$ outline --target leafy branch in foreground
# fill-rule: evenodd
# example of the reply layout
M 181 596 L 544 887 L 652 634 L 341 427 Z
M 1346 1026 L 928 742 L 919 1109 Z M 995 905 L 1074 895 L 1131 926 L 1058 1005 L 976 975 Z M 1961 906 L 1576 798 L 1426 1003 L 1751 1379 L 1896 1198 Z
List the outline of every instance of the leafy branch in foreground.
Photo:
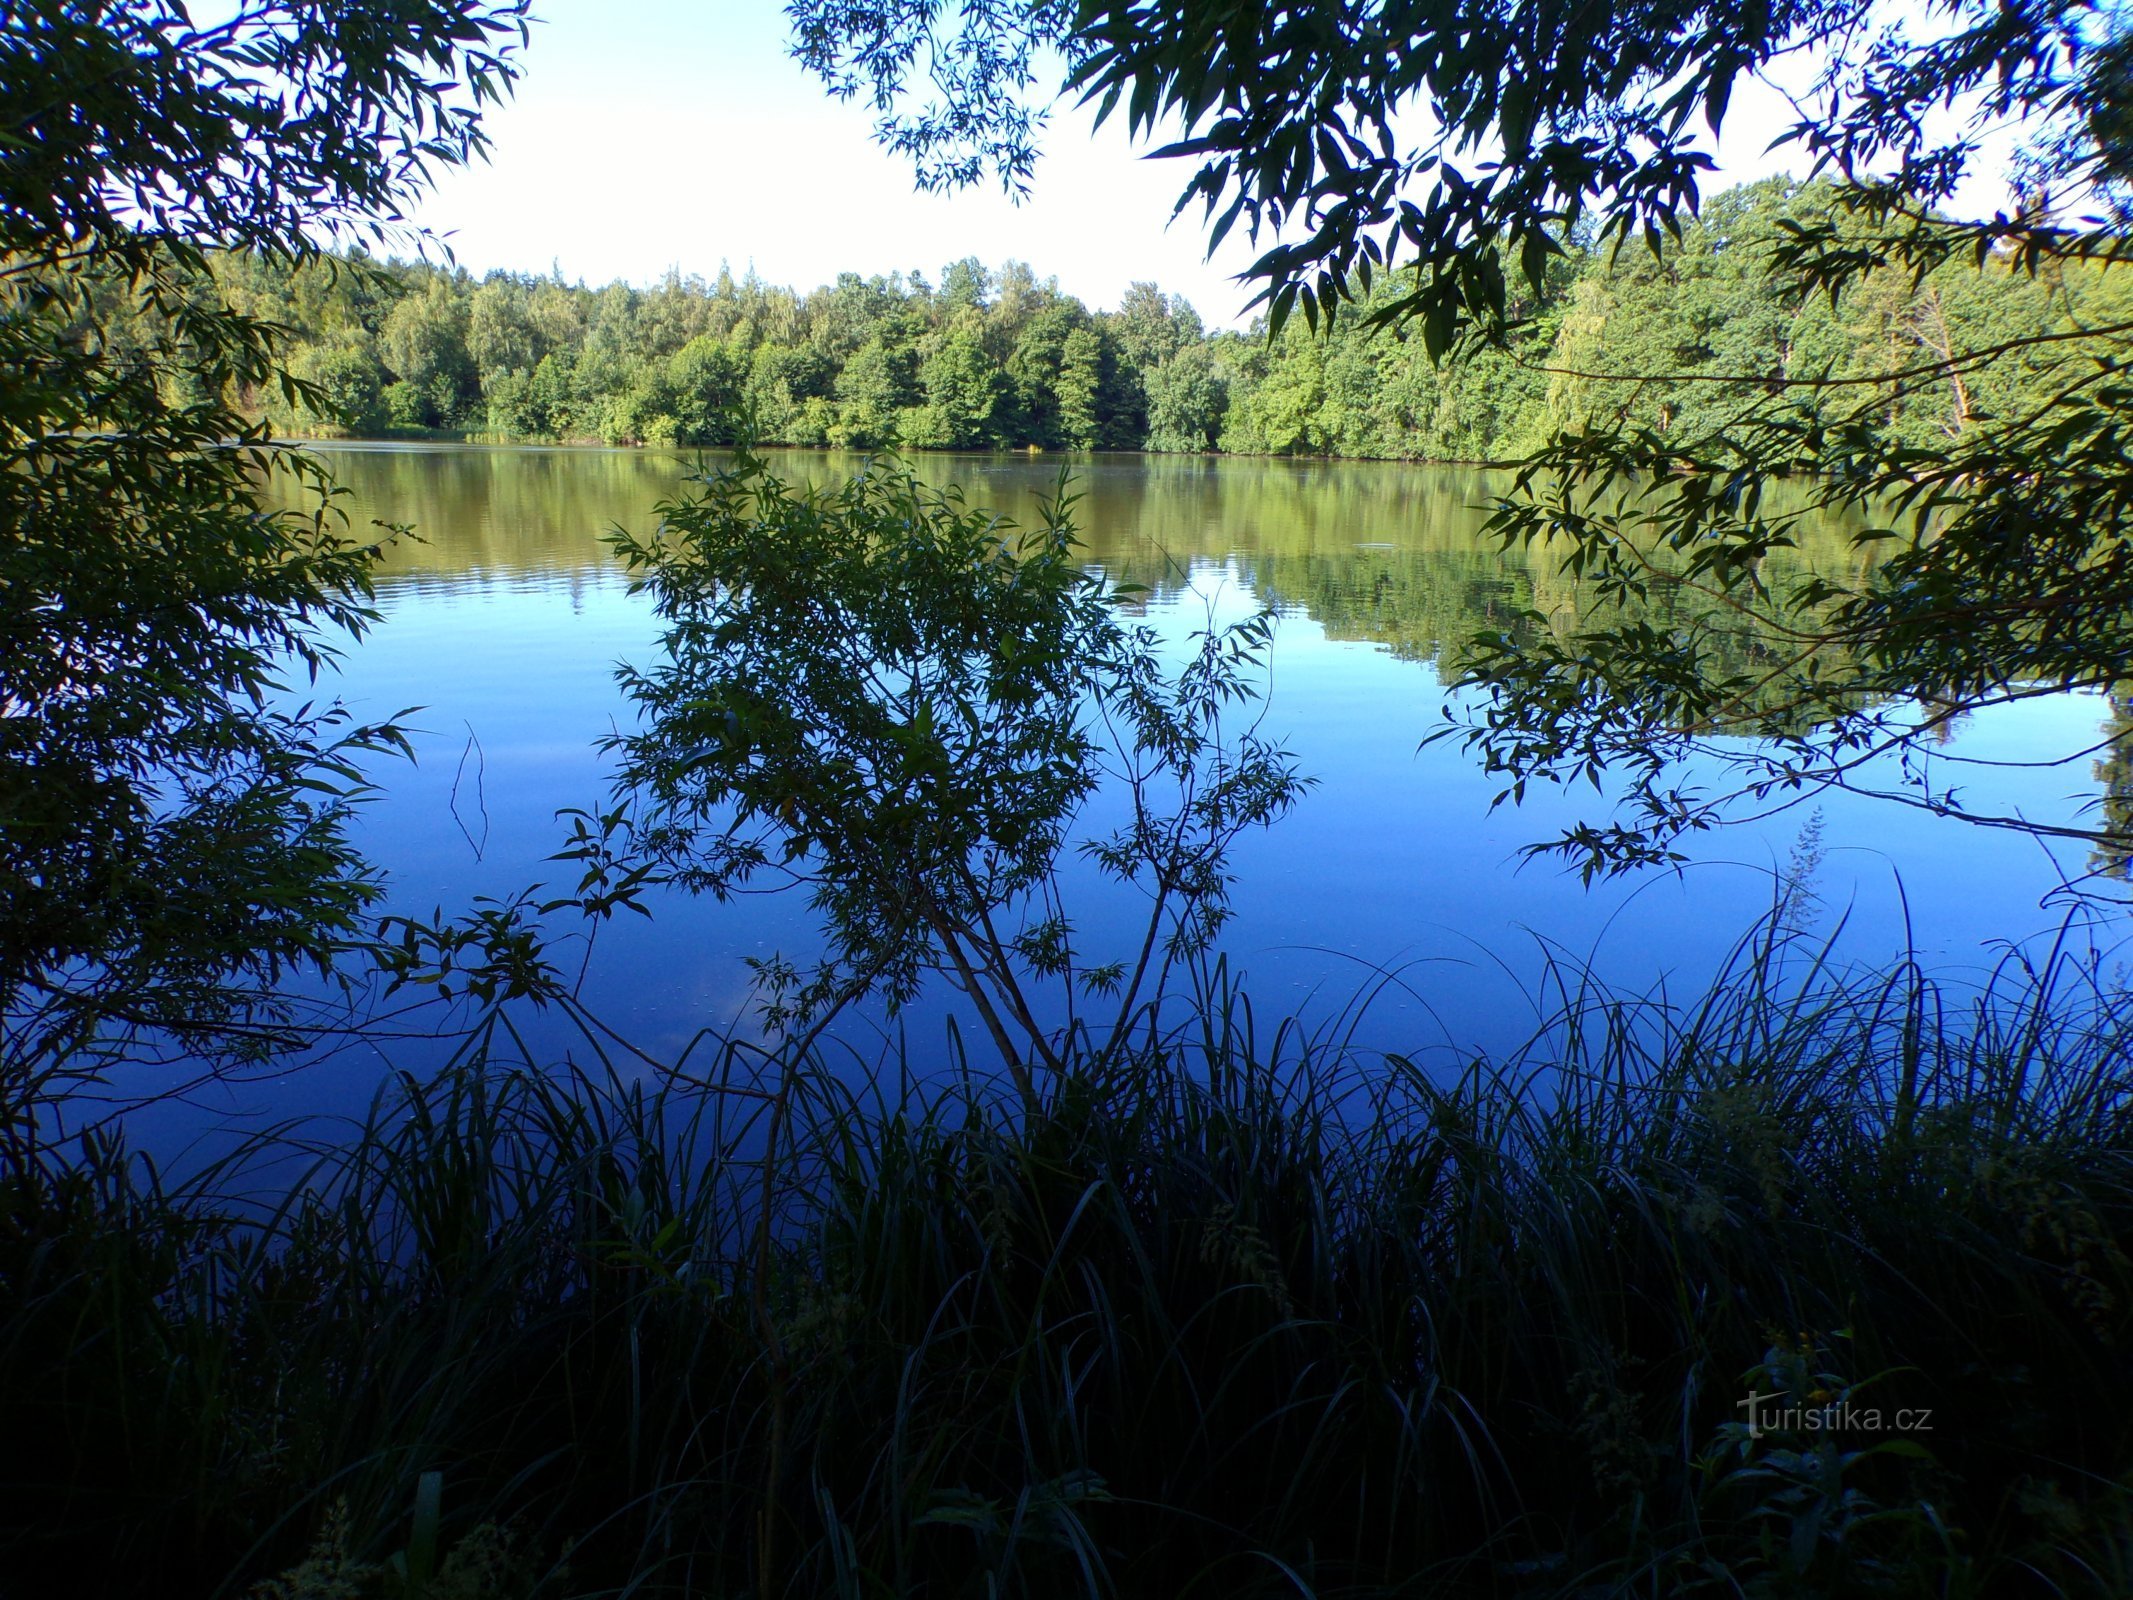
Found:
M 1013 195 L 1027 193 L 1045 110 L 1029 101 L 1046 48 L 1072 44 L 1073 0 L 1027 0 L 1008 6 L 985 3 L 964 5 L 953 37 L 939 34 L 940 7 L 875 8 L 857 13 L 839 0 L 788 0 L 795 54 L 839 99 L 865 98 L 877 113 L 877 138 L 914 162 L 921 189 L 938 190 L 964 188 L 991 173 Z M 915 110 L 905 106 L 910 74 L 922 55 L 932 98 Z
M 898 1007 L 936 974 L 966 995 L 1026 1091 L 1030 1064 L 1059 1067 L 1075 1035 L 1115 1043 L 1160 996 L 1173 963 L 1206 950 L 1226 917 L 1225 850 L 1241 832 L 1277 820 L 1306 785 L 1282 749 L 1228 720 L 1248 708 L 1273 623 L 1267 614 L 1200 632 L 1175 673 L 1164 670 L 1153 629 L 1120 621 L 1113 594 L 1078 564 L 1065 487 L 1021 530 L 880 459 L 828 489 L 793 489 L 745 451 L 730 468 L 705 475 L 692 497 L 667 505 L 651 539 L 617 535 L 617 547 L 667 624 L 662 664 L 622 674 L 646 727 L 613 742 L 624 757 L 619 784 L 641 798 L 638 845 L 684 885 L 723 896 L 765 883 L 805 887 L 825 923 L 827 954 L 806 972 L 775 958 L 759 965 L 773 1023 L 813 1026 L 868 991 Z M 1069 847 L 1145 897 L 1140 936 L 1120 960 L 1084 961 L 1054 870 Z M 1074 837 L 1101 794 L 1124 817 L 1091 837 Z
M 431 167 L 480 152 L 479 116 L 507 87 L 524 9 L 519 0 L 425 0 L 389 8 L 260 0 L 205 26 L 167 0 L 84 6 L 39 0 L 0 13 L 0 747 L 0 1139 L 35 1138 L 27 1105 L 55 1070 L 87 1071 L 92 1050 L 147 1033 L 204 1052 L 271 1045 L 288 1016 L 274 989 L 291 966 L 324 965 L 353 943 L 376 886 L 345 831 L 365 755 L 404 746 L 394 727 L 352 727 L 336 708 L 293 705 L 285 689 L 368 623 L 373 542 L 347 532 L 324 472 L 246 419 L 239 397 L 266 387 L 304 392 L 281 358 L 281 329 L 230 304 L 210 285 L 208 252 L 246 247 L 294 264 L 399 219 Z M 292 476 L 306 510 L 274 512 L 265 480 Z
M 1985 825 L 2086 842 L 2105 864 L 2133 851 L 2123 816 L 2107 808 L 2062 820 L 1994 809 L 1964 793 L 1975 766 L 1935 748 L 1955 720 L 1976 710 L 2074 690 L 2107 696 L 2127 675 L 2123 641 L 2133 635 L 2133 478 L 2126 475 L 2120 438 L 2133 395 L 2111 355 L 2090 349 L 2047 404 L 1929 447 L 1888 438 L 1877 426 L 1895 392 L 1947 380 L 1945 369 L 1879 385 L 1832 420 L 1776 398 L 1695 440 L 1646 429 L 1566 433 L 1522 467 L 1490 523 L 1502 540 L 1543 546 L 1603 595 L 1634 604 L 1635 620 L 1477 640 L 1460 681 L 1487 693 L 1449 729 L 1514 781 L 1620 778 L 1628 824 L 1579 826 L 1551 847 L 1582 859 L 1588 873 L 1672 857 L 1676 838 L 1738 814 L 1741 802 L 1779 804 L 1832 788 L 1860 791 Z M 1782 587 L 1766 580 L 1765 559 L 1814 518 L 1846 520 L 1869 557 L 1854 575 L 1814 573 Z M 1764 639 L 1761 659 L 1744 668 L 1719 665 L 1720 628 L 1681 621 L 1685 596 Z M 2074 767 L 2124 737 L 2107 726 L 2094 743 L 2045 755 L 2043 766 Z M 1695 789 L 1680 777 L 1693 757 L 1709 786 Z

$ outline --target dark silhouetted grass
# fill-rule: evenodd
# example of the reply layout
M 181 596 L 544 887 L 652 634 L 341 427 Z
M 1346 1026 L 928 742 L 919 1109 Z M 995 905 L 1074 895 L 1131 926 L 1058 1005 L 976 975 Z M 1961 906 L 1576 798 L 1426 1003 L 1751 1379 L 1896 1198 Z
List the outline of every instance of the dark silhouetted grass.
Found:
M 700 1079 L 512 1069 L 478 1051 L 435 1082 L 395 1084 L 364 1127 L 310 1150 L 276 1137 L 172 1188 L 113 1143 L 17 1155 L 0 1184 L 0 1594 L 218 1594 L 341 1595 L 1235 1596 L 1240 1595 L 2122 1595 L 2133 1591 L 2133 1158 L 2128 1003 L 2071 961 L 2008 966 L 1960 997 L 1916 970 L 1850 976 L 1771 937 L 1693 1006 L 1616 995 L 1559 971 L 1560 1009 L 1520 1056 L 1444 1069 L 1353 1055 L 1286 1024 L 1266 1037 L 1217 969 L 1189 1016 L 1101 1070 L 1051 1078 L 1033 1109 L 953 1058 L 858 1099 L 820 1064 L 800 1074 L 765 1271 L 755 1270 L 765 1076 L 737 1049 Z

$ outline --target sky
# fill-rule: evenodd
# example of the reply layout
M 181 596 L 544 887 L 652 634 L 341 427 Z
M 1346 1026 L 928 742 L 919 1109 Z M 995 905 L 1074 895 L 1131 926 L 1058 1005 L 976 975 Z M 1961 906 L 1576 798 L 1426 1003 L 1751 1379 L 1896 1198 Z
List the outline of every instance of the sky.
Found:
M 835 103 L 786 53 L 786 21 L 777 0 L 542 0 L 514 100 L 488 118 L 491 160 L 443 176 L 415 219 L 445 237 L 470 271 L 560 269 L 568 280 L 652 282 L 672 267 L 713 277 L 722 263 L 806 291 L 850 270 L 866 275 L 919 271 L 936 283 L 943 264 L 973 255 L 992 267 L 1019 259 L 1096 308 L 1114 307 L 1130 283 L 1151 280 L 1189 299 L 1211 325 L 1238 325 L 1251 292 L 1231 281 L 1255 252 L 1234 242 L 1209 264 L 1196 211 L 1165 228 L 1188 168 L 1136 159 L 1120 123 L 1092 133 L 1089 115 L 1068 109 L 1051 125 L 1031 198 L 1016 206 L 991 186 L 944 197 L 916 194 L 909 165 L 872 144 L 873 113 L 863 105 Z
M 541 0 L 515 98 L 488 118 L 491 160 L 444 174 L 414 220 L 443 236 L 468 270 L 560 271 L 568 280 L 654 282 L 671 268 L 712 278 L 723 264 L 805 292 L 848 270 L 868 275 L 918 271 L 937 283 L 943 264 L 974 255 L 991 267 L 1019 259 L 1095 309 L 1115 308 L 1129 283 L 1149 280 L 1188 299 L 1212 327 L 1243 326 L 1252 291 L 1234 281 L 1257 252 L 1239 237 L 1208 261 L 1198 207 L 1169 221 L 1190 164 L 1142 159 L 1127 140 L 1122 119 L 1096 130 L 1088 112 L 1063 105 L 1046 133 L 1032 195 L 1018 206 L 993 187 L 940 196 L 916 193 L 908 163 L 875 147 L 869 107 L 835 102 L 787 55 L 787 26 L 780 0 Z M 1780 169 L 1762 146 L 1791 116 L 1779 97 L 1745 88 L 1736 98 L 1719 153 L 1724 185 Z

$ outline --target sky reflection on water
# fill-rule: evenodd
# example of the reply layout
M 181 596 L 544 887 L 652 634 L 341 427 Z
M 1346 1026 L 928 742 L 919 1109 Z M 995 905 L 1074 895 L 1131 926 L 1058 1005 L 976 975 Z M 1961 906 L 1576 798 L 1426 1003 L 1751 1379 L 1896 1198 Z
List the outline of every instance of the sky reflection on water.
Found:
M 1362 992 L 1377 991 L 1353 1032 L 1358 1045 L 1444 1059 L 1515 1046 L 1533 1028 L 1543 943 L 1637 990 L 1699 985 L 1765 909 L 1808 814 L 1798 810 L 1702 839 L 1692 868 L 1587 888 L 1551 861 L 1519 864 L 1520 847 L 1559 828 L 1595 797 L 1536 793 L 1521 807 L 1490 808 L 1497 785 L 1449 743 L 1417 748 L 1441 717 L 1434 653 L 1501 607 L 1574 604 L 1543 567 L 1480 542 L 1477 475 L 1393 465 L 1104 458 L 1073 463 L 1091 561 L 1155 589 L 1148 619 L 1172 637 L 1271 599 L 1280 609 L 1265 724 L 1319 781 L 1290 818 L 1235 851 L 1237 917 L 1223 943 L 1265 1020 L 1295 1013 L 1330 1027 Z M 600 806 L 608 797 L 595 741 L 630 715 L 612 679 L 616 661 L 650 659 L 657 624 L 600 540 L 617 523 L 644 531 L 687 468 L 656 452 L 464 447 L 328 446 L 353 522 L 414 523 L 423 541 L 395 549 L 379 583 L 382 624 L 351 649 L 331 690 L 365 718 L 415 706 L 417 763 L 383 773 L 387 795 L 367 813 L 362 840 L 391 876 L 391 909 L 420 916 L 569 879 L 557 808 Z M 2043 902 L 2080 854 L 1850 796 L 1821 801 L 1823 925 L 1845 918 L 1844 950 L 1877 963 L 1910 946 L 1943 972 L 1985 969 L 1997 942 L 2040 935 L 2059 919 Z M 672 1059 L 698 1031 L 750 1028 L 747 956 L 809 953 L 812 922 L 798 895 L 715 902 L 659 895 L 651 922 L 627 916 L 600 932 L 585 969 L 588 1006 L 655 1058 Z M 2103 710 L 2094 698 L 2065 697 L 1997 709 L 1962 726 L 1952 751 L 1969 758 L 2025 759 L 2093 735 Z M 368 1050 L 319 1072 L 223 1090 L 224 1108 L 283 1113 L 360 1106 L 381 1070 Z M 973 501 L 1025 519 L 1059 472 L 1054 460 L 924 457 L 923 475 L 962 483 Z M 2069 816 L 2095 794 L 2085 766 L 2046 774 L 1977 768 L 1975 790 L 2036 815 Z M 1083 930 L 1091 954 L 1123 939 L 1130 906 L 1100 894 Z M 931 995 L 902 1020 L 916 1051 L 941 1037 L 945 1002 Z M 793 477 L 850 469 L 854 458 L 782 452 L 772 459 Z M 890 1024 L 876 1009 L 845 1031 L 863 1057 Z M 557 1018 L 526 1018 L 535 1049 L 572 1045 Z

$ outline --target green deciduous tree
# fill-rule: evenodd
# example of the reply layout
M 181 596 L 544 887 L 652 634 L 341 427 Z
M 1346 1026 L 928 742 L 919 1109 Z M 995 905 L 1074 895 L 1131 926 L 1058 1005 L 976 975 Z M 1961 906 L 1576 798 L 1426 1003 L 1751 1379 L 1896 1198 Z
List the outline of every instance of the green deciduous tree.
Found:
M 485 384 L 491 374 L 531 373 L 547 350 L 549 342 L 532 321 L 529 294 L 524 284 L 503 274 L 492 274 L 474 291 L 469 302 L 465 349 Z
M 1152 451 L 1202 452 L 1216 448 L 1229 399 L 1228 376 L 1208 346 L 1196 343 L 1185 346 L 1147 374 L 1148 431 L 1146 445 Z
M 399 300 L 386 318 L 380 336 L 380 353 L 398 380 L 411 386 L 422 398 L 424 423 L 447 426 L 457 421 L 475 392 L 475 365 L 468 348 L 469 306 L 446 279 L 435 277 L 419 291 Z
M 892 330 L 888 337 L 874 337 L 853 352 L 836 383 L 836 423 L 832 431 L 833 443 L 868 449 L 896 442 L 904 425 L 904 413 L 919 403 L 916 349 L 896 336 L 902 330 Z
M 667 624 L 661 663 L 623 676 L 646 726 L 620 739 L 622 786 L 637 799 L 637 846 L 686 885 L 719 895 L 778 881 L 805 888 L 823 920 L 828 953 L 806 972 L 774 959 L 758 964 L 776 1022 L 812 1029 L 865 992 L 909 1001 L 929 974 L 942 976 L 970 999 L 1026 1093 L 1032 1069 L 1118 1046 L 1160 996 L 1172 966 L 1207 949 L 1227 916 L 1226 850 L 1240 833 L 1278 819 L 1304 786 L 1285 752 L 1231 721 L 1249 707 L 1272 616 L 1203 631 L 1182 667 L 1165 669 L 1153 630 L 1124 622 L 1079 555 L 1062 497 L 1027 531 L 926 487 L 896 463 L 879 460 L 845 483 L 796 491 L 748 454 L 665 508 L 657 537 L 615 541 Z M 1053 871 L 1072 848 L 1145 897 L 1146 917 L 1132 946 L 1101 962 L 1082 953 Z M 1123 820 L 1097 828 L 1086 807 L 1106 777 L 1119 788 Z
M 747 353 L 705 333 L 692 339 L 668 360 L 665 376 L 681 444 L 729 443 L 748 383 L 750 363 Z
M 291 372 L 310 386 L 307 407 L 313 421 L 346 428 L 358 435 L 377 432 L 392 421 L 387 411 L 385 374 L 375 357 L 365 348 L 347 347 L 308 347 L 291 362 Z
M 994 440 L 994 414 L 1006 381 L 1000 367 L 985 346 L 980 323 L 974 312 L 967 312 L 931 341 L 919 364 L 919 379 L 924 395 L 924 416 L 919 425 L 908 430 L 905 442 L 917 447 L 966 450 L 984 447 Z
M 1090 449 L 1103 442 L 1105 361 L 1101 338 L 1094 328 L 1083 323 L 1070 329 L 1061 343 L 1058 376 L 1056 382 L 1060 443 L 1072 449 Z

